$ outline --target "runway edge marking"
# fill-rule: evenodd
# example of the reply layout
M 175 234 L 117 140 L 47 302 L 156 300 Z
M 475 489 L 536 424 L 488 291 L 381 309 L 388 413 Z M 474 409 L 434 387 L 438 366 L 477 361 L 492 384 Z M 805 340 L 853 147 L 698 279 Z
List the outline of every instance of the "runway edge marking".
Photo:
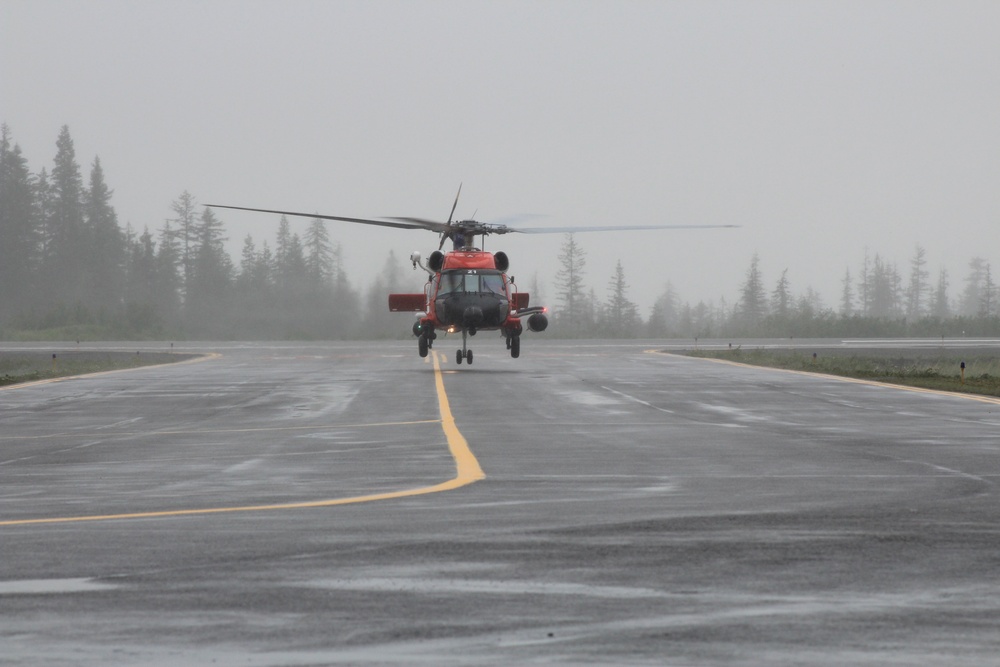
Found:
M 753 369 L 779 372 L 839 381 L 849 383 L 878 387 L 897 389 L 911 392 L 969 400 L 996 405 L 1000 405 L 1000 398 L 982 395 L 943 390 L 938 390 L 912 386 L 817 372 L 789 369 L 751 364 L 729 360 L 709 357 L 696 357 L 659 350 L 645 350 L 646 353 L 680 357 L 693 360 L 714 362 L 720 364 Z
M 293 503 L 231 507 L 157 511 L 72 517 L 57 517 L 0 521 L 0 526 L 15 526 L 79 522 L 188 516 L 242 512 L 287 510 L 328 507 L 402 498 L 453 490 L 483 480 L 486 476 L 464 437 L 456 426 L 445 389 L 438 354 L 434 353 L 433 362 L 441 423 L 456 469 L 455 478 L 434 485 L 398 491 L 343 498 Z

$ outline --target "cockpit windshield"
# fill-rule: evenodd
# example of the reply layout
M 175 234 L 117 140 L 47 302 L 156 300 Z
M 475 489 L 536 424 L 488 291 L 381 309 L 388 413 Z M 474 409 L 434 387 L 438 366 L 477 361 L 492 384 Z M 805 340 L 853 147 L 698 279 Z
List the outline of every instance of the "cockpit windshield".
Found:
M 439 295 L 454 293 L 494 293 L 500 295 L 505 295 L 504 279 L 501 272 L 480 270 L 458 270 L 442 272 L 440 282 Z

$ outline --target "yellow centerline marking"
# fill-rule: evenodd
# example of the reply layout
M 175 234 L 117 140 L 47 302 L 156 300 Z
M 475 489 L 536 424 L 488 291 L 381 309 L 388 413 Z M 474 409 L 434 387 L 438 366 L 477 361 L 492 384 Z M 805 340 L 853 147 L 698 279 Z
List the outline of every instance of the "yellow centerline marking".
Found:
M 0 526 L 9 526 L 43 524 L 186 516 L 242 512 L 252 512 L 317 508 L 394 499 L 449 491 L 468 485 L 485 478 L 485 474 L 464 437 L 456 426 L 445 389 L 438 354 L 434 353 L 433 359 L 436 388 L 439 402 L 440 422 L 456 467 L 455 477 L 434 485 L 397 491 L 342 498 L 290 503 L 178 510 L 170 510 L 71 517 L 56 517 L 0 521 Z
M 669 356 L 680 356 L 690 359 L 699 360 L 740 367 L 780 372 L 833 380 L 856 384 L 897 389 L 912 392 L 970 400 L 997 405 L 1000 405 L 1000 398 L 945 390 L 938 390 L 920 387 L 850 377 L 810 371 L 806 371 L 765 366 L 709 357 L 693 357 L 656 350 L 647 350 L 647 352 Z

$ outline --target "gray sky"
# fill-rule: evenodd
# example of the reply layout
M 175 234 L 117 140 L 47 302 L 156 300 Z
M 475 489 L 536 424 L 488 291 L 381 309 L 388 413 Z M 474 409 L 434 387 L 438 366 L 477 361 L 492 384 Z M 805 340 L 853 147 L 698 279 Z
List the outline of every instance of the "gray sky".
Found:
M 517 214 L 546 214 L 525 225 L 740 224 L 739 230 L 640 232 L 578 235 L 587 251 L 587 279 L 602 299 L 618 258 L 644 314 L 669 280 L 685 300 L 734 298 L 756 250 L 769 292 L 786 267 L 795 293 L 812 286 L 836 307 L 845 268 L 857 274 L 866 248 L 898 264 L 906 279 L 916 243 L 925 247 L 933 277 L 946 266 L 957 294 L 971 256 L 983 256 L 1000 272 L 1000 2 L 307 2 L 0 0 L 0 120 L 7 123 L 35 171 L 51 165 L 60 126 L 69 125 L 84 174 L 99 155 L 122 224 L 159 229 L 182 190 L 206 202 L 357 216 L 407 215 L 446 219 L 459 182 L 464 184 L 457 214 L 487 221 Z M 437 243 L 430 233 L 330 224 L 332 235 L 343 244 L 354 284 L 365 287 L 392 248 L 403 264 L 412 249 L 428 253 Z M 486 248 L 506 251 L 523 289 L 537 272 L 551 306 L 562 235 L 490 238 Z M 222 211 L 236 255 L 246 234 L 273 243 L 276 219 Z

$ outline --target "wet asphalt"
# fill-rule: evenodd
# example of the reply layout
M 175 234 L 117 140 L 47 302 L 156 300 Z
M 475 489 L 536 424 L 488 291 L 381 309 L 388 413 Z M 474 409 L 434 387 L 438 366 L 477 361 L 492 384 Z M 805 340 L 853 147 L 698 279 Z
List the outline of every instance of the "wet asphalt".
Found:
M 1000 665 L 1000 402 L 730 365 L 656 352 L 687 346 L 655 342 L 549 341 L 527 337 L 516 361 L 486 332 L 474 339 L 475 364 L 455 366 L 453 340 L 436 342 L 445 395 L 457 428 L 486 478 L 448 491 L 427 491 L 456 476 L 455 439 L 443 429 L 434 365 L 416 356 L 416 342 L 178 345 L 178 351 L 218 353 L 206 360 L 0 390 L 0 665 L 354 665 L 437 664 L 835 665 L 852 664 Z

